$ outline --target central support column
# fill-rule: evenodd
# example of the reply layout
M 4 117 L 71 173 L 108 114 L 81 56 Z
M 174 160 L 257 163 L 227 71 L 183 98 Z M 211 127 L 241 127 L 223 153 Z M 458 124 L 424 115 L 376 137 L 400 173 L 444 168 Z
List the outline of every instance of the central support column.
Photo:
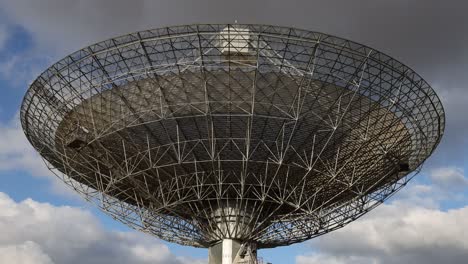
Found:
M 232 264 L 241 246 L 240 242 L 237 241 L 232 239 L 224 239 L 217 244 L 209 248 L 209 264 Z
M 222 264 L 232 264 L 235 258 L 240 247 L 240 243 L 231 239 L 224 239 L 222 242 Z
M 212 213 L 210 221 L 213 229 L 211 234 L 212 238 L 212 245 L 209 249 L 209 264 L 257 264 L 256 257 L 256 243 L 244 240 L 252 233 L 251 219 L 254 214 L 248 206 L 241 206 L 235 201 L 226 200 L 216 206 L 219 206 Z
M 254 244 L 248 243 L 243 244 L 239 241 L 231 239 L 224 239 L 213 246 L 209 248 L 209 264 L 236 264 L 240 263 L 245 264 L 256 264 L 256 249 Z

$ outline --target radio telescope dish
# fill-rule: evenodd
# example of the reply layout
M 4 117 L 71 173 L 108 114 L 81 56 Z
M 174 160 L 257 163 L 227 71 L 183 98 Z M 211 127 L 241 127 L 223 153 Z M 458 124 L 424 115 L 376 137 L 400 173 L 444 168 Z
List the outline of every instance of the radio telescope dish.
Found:
M 321 33 L 290 28 L 263 25 L 219 24 L 177 26 L 138 32 L 100 42 L 73 53 L 50 67 L 35 80 L 25 95 L 21 110 L 21 122 L 28 140 L 63 181 L 114 218 L 134 228 L 168 241 L 190 246 L 210 248 L 210 263 L 256 263 L 256 249 L 282 246 L 307 240 L 339 228 L 368 212 L 406 184 L 435 149 L 442 137 L 445 119 L 442 104 L 433 89 L 414 71 L 389 56 L 358 43 Z

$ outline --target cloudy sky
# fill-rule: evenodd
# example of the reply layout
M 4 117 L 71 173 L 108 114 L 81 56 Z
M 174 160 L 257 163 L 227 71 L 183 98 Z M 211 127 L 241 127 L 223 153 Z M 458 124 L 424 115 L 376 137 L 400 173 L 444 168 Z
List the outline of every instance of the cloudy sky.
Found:
M 257 23 L 290 26 L 323 32 L 354 40 L 384 52 L 412 67 L 432 85 L 443 101 L 447 116 L 446 134 L 438 150 L 428 161 L 422 172 L 403 190 L 386 203 L 364 217 L 342 229 L 317 239 L 293 246 L 260 251 L 260 256 L 273 263 L 288 263 L 307 264 L 324 263 L 341 264 L 347 263 L 382 264 L 405 263 L 465 263 L 468 258 L 468 178 L 465 174 L 467 161 L 468 95 L 468 20 L 466 1 L 408 0 L 368 0 L 240 1 L 203 0 L 193 1 L 167 0 L 140 1 L 110 0 L 0 0 L 0 263 L 24 264 L 95 263 L 207 263 L 207 251 L 175 245 L 134 232 L 110 219 L 77 197 L 50 174 L 26 141 L 18 123 L 18 108 L 29 83 L 48 66 L 69 53 L 88 45 L 114 36 L 150 28 L 191 23 Z

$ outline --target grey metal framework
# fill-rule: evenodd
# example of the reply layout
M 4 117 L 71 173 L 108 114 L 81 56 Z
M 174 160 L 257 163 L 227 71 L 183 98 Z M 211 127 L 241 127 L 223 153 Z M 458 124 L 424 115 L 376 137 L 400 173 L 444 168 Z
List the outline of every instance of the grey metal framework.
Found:
M 444 111 L 439 99 L 433 90 L 420 76 L 403 64 L 382 53 L 360 44 L 325 34 L 297 29 L 264 25 L 209 24 L 177 26 L 138 32 L 100 42 L 73 53 L 50 67 L 33 82 L 24 99 L 21 110 L 21 122 L 28 139 L 54 172 L 67 184 L 113 217 L 130 226 L 168 241 L 199 247 L 210 247 L 224 239 L 231 239 L 256 248 L 276 247 L 303 241 L 339 228 L 365 214 L 407 183 L 440 141 L 444 128 Z

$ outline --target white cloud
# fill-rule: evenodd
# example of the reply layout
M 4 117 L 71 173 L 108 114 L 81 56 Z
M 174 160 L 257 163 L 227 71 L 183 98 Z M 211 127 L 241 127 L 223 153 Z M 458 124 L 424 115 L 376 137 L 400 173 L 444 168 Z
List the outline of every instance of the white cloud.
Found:
M 468 241 L 466 237 L 468 233 L 468 206 L 461 208 L 445 211 L 437 208 L 438 202 L 445 199 L 433 186 L 417 185 L 406 191 L 401 200 L 397 200 L 389 204 L 382 205 L 372 212 L 355 222 L 350 224 L 344 228 L 310 241 L 309 245 L 313 247 L 315 253 L 307 254 L 296 257 L 296 264 L 312 264 L 325 263 L 342 264 L 346 263 L 385 264 L 407 263 L 422 264 L 435 264 L 443 263 L 460 264 L 465 263 L 468 256 Z M 424 202 L 420 202 L 424 197 L 428 199 Z
M 452 167 L 445 167 L 433 169 L 430 173 L 430 177 L 433 183 L 443 188 L 450 189 L 457 189 L 466 188 L 468 185 L 468 179 L 466 179 L 464 175 L 464 171 L 462 168 Z
M 43 252 L 39 245 L 32 241 L 27 241 L 21 244 L 15 245 L 0 246 L 0 263 L 10 263 L 33 264 L 53 264 L 53 262 L 48 255 Z
M 169 264 L 200 263 L 204 260 L 176 256 L 170 252 L 169 248 L 154 238 L 133 232 L 121 232 L 105 230 L 91 213 L 81 209 L 65 206 L 58 207 L 45 203 L 41 203 L 28 199 L 21 202 L 15 202 L 4 193 L 0 193 L 0 263 L 19 264 L 44 264 L 63 263 L 76 264 L 80 263 L 95 264 L 117 263 L 154 264 L 162 263 Z
M 40 156 L 28 141 L 21 127 L 18 115 L 16 115 L 11 121 L 5 124 L 0 123 L 0 172 L 20 171 L 35 177 L 42 177 L 51 182 L 51 189 L 54 193 L 66 196 L 69 198 L 78 198 L 78 194 L 70 189 L 50 171 Z
M 317 240 L 311 243 L 319 250 L 320 254 L 309 256 L 301 256 L 297 258 L 297 264 L 334 263 L 369 263 L 382 264 L 405 263 L 426 264 L 435 263 L 465 263 L 468 256 L 468 244 L 466 237 L 468 230 L 468 207 L 446 212 L 431 209 L 419 208 L 411 208 L 407 210 L 391 205 L 383 205 L 373 216 L 350 225 L 344 229 L 337 231 Z M 357 262 L 352 260 L 359 259 Z
M 18 117 L 15 117 L 12 121 L 6 124 L 0 124 L 0 147 L 0 170 L 14 170 L 19 168 L 32 173 L 37 176 L 51 176 L 51 172 L 46 167 L 39 156 L 27 140 L 21 128 Z

